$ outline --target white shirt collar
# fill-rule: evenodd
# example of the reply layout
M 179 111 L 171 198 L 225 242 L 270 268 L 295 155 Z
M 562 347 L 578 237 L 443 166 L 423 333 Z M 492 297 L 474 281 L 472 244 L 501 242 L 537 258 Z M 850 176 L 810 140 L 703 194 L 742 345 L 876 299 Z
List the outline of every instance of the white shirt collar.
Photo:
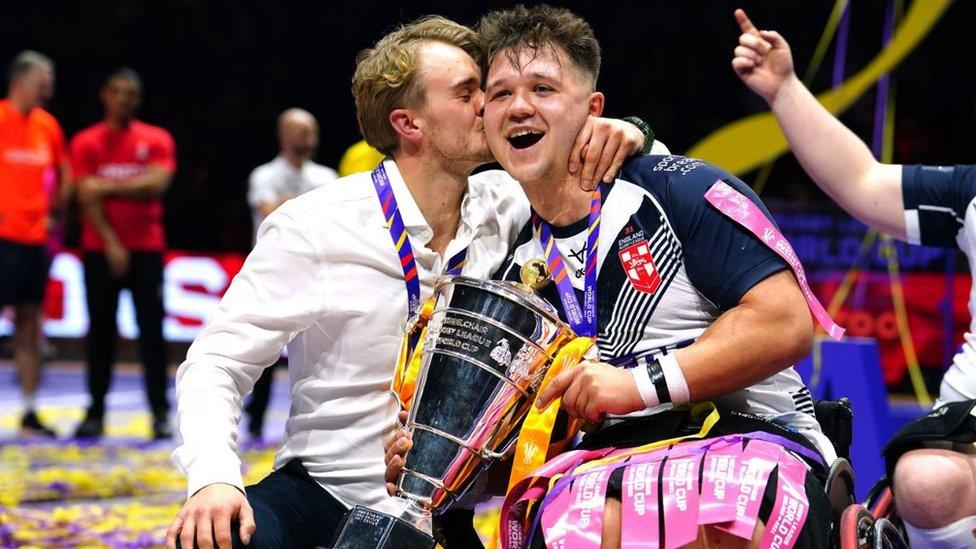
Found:
M 430 235 L 430 227 L 420 210 L 414 198 L 407 187 L 395 162 L 391 159 L 387 159 L 383 162 L 405 227 L 412 236 L 427 230 Z M 480 224 L 486 214 L 486 205 L 481 198 L 481 187 L 469 185 L 461 202 L 461 224 L 473 229 Z M 430 240 L 430 236 L 421 239 L 426 242 Z
M 393 193 L 405 227 L 408 231 L 413 232 L 411 229 L 429 229 L 429 225 L 420 210 L 414 198 L 407 187 L 405 182 L 402 177 L 396 164 L 392 159 L 385 159 L 383 164 L 388 176 Z

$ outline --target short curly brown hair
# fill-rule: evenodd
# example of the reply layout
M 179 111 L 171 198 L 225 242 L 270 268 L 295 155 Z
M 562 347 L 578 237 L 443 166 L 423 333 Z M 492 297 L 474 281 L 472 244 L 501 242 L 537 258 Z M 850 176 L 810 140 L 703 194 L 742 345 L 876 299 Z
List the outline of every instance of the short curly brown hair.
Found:
M 352 79 L 352 91 L 355 101 L 360 129 L 365 141 L 385 155 L 393 154 L 399 146 L 397 134 L 389 122 L 389 114 L 397 108 L 415 108 L 422 105 L 424 94 L 417 75 L 420 45 L 428 41 L 436 41 L 459 47 L 471 56 L 480 67 L 484 66 L 484 55 L 478 35 L 470 28 L 438 16 L 429 16 L 400 27 L 383 37 L 372 48 L 364 50 L 357 56 L 357 66 Z
M 497 54 L 504 51 L 513 64 L 517 63 L 518 54 L 526 47 L 534 51 L 547 46 L 561 46 L 572 63 L 591 79 L 591 84 L 595 86 L 599 73 L 601 62 L 600 46 L 590 25 L 582 18 L 566 9 L 553 7 L 545 4 L 529 7 L 520 4 L 510 9 L 490 12 L 481 18 L 477 28 L 489 64 Z

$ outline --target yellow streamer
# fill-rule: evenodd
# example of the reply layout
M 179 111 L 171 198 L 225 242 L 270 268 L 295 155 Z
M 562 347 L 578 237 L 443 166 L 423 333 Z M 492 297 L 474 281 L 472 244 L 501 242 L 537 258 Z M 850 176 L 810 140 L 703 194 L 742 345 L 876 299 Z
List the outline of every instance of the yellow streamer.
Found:
M 720 166 L 735 174 L 743 174 L 780 155 L 787 150 L 788 145 L 772 113 L 767 112 L 744 118 L 723 127 L 696 143 L 688 152 L 688 156 L 696 157 Z M 844 111 L 852 104 L 885 73 L 896 67 L 930 30 L 950 4 L 952 0 L 928 0 L 914 2 L 889 43 L 867 66 L 840 86 L 817 96 L 822 105 L 835 115 Z
M 809 85 L 817 73 L 822 62 L 839 25 L 842 19 L 844 11 L 848 5 L 848 0 L 836 0 L 824 30 L 818 42 L 813 55 L 802 80 L 805 84 Z
M 624 460 L 638 454 L 645 453 L 682 441 L 706 438 L 714 426 L 721 419 L 717 408 L 713 402 L 707 401 L 692 405 L 691 414 L 693 418 L 699 418 L 705 416 L 700 430 L 696 433 L 684 435 L 650 443 L 633 448 L 621 454 L 591 461 L 581 465 L 575 469 L 574 473 L 580 473 L 600 467 L 607 464 Z
M 896 252 L 891 237 L 882 236 L 882 252 L 888 260 L 888 267 L 893 306 L 901 342 L 906 360 L 906 364 L 911 382 L 919 402 L 925 406 L 931 406 L 932 400 L 923 380 L 908 323 L 907 311 L 905 305 Z
M 562 399 L 556 398 L 540 411 L 533 403 L 524 422 L 518 437 L 509 480 L 509 489 L 545 463 L 549 448 L 552 432 Z M 558 351 L 539 388 L 540 393 L 562 371 L 568 367 L 575 367 L 596 343 L 592 338 L 578 337 L 568 343 Z M 580 422 L 571 422 L 567 435 L 561 443 L 570 441 L 578 430 Z
M 401 342 L 401 346 L 391 386 L 392 392 L 397 395 L 402 410 L 410 410 L 420 370 L 420 364 L 423 353 L 423 344 L 427 335 L 427 326 L 436 304 L 435 298 L 432 296 L 423 303 L 415 321 L 408 329 Z M 419 329 L 420 333 L 417 346 L 411 352 L 408 348 L 410 339 Z

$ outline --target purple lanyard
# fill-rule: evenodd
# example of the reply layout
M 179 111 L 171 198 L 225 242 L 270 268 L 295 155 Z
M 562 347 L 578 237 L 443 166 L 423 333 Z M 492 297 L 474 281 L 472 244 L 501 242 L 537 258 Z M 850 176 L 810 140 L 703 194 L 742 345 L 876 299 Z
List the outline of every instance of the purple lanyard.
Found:
M 416 263 L 410 242 L 384 165 L 382 161 L 371 174 L 372 179 L 386 222 L 391 238 L 399 256 L 408 295 L 408 319 L 413 317 L 419 307 L 420 295 L 420 287 Z M 466 261 L 467 247 L 456 254 L 447 261 L 446 274 L 453 276 L 460 274 Z
M 577 298 L 561 255 L 553 237 L 550 226 L 533 209 L 532 221 L 536 234 L 546 255 L 551 275 L 557 286 L 559 296 L 569 324 L 579 336 L 592 337 L 597 336 L 597 270 L 598 246 L 602 199 L 601 191 L 598 187 L 593 194 L 588 220 L 588 231 L 586 249 L 584 291 L 584 303 L 582 309 Z

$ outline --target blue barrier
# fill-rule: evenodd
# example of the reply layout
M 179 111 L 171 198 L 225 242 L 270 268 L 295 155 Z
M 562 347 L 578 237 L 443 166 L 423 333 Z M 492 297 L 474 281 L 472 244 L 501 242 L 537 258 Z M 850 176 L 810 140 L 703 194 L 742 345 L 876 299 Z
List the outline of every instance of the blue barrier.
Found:
M 876 341 L 869 338 L 845 338 L 841 343 L 825 339 L 817 343 L 820 355 L 819 368 L 814 369 L 811 355 L 796 365 L 796 369 L 810 389 L 814 400 L 834 400 L 845 396 L 852 402 L 854 414 L 851 459 L 856 478 L 856 492 L 859 500 L 863 500 L 872 486 L 885 472 L 881 449 L 893 434 L 896 428 L 887 398 L 887 390 L 882 377 L 880 359 Z M 904 409 L 899 409 L 898 419 L 901 424 L 906 421 Z M 916 418 L 926 410 L 918 406 Z

